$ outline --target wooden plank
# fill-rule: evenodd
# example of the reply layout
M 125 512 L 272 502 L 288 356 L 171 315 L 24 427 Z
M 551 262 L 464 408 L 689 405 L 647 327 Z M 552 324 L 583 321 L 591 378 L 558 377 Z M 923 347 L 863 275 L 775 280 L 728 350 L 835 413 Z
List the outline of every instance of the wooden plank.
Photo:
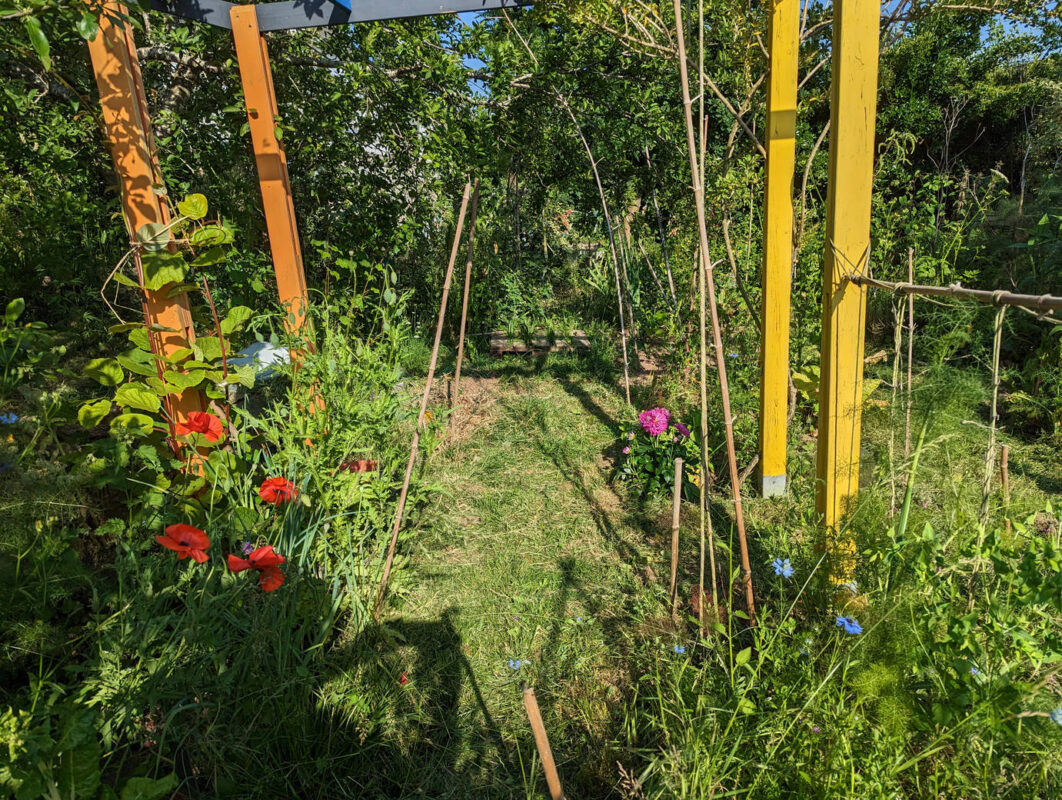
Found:
M 132 32 L 126 24 L 116 22 L 113 15 L 126 13 L 124 6 L 109 1 L 106 14 L 101 15 L 99 33 L 87 44 L 99 92 L 104 125 L 115 170 L 119 179 L 123 214 L 131 246 L 136 243 L 136 231 L 146 224 L 156 223 L 167 224 L 170 220 L 168 207 L 157 191 L 163 184 L 155 153 L 144 88 Z M 146 322 L 166 329 L 151 333 L 153 351 L 164 355 L 188 346 L 196 337 L 186 294 L 170 297 L 166 295 L 173 283 L 159 289 L 143 291 Z M 206 403 L 201 391 L 191 389 L 166 397 L 166 410 L 174 422 L 183 422 L 191 411 L 205 411 Z
M 350 0 L 335 2 L 331 0 L 288 0 L 284 2 L 261 3 L 256 6 L 261 31 L 270 31 L 339 25 L 361 22 L 509 8 L 531 5 L 530 0 Z M 151 0 L 151 8 L 179 17 L 232 30 L 231 11 L 235 4 L 221 0 Z
M 795 138 L 799 41 L 799 0 L 773 0 L 768 27 L 769 57 L 763 259 L 762 279 L 761 382 L 760 409 L 760 490 L 764 497 L 783 495 L 786 488 L 787 468 L 786 457 L 789 389 L 788 385 L 790 313 L 793 235 L 793 200 L 792 191 L 795 160 Z
M 867 273 L 869 260 L 871 203 L 873 183 L 880 8 L 877 0 L 836 0 L 834 9 L 833 68 L 826 244 L 824 278 L 817 467 L 817 507 L 825 525 L 836 531 L 845 513 L 849 511 L 858 491 L 866 299 L 866 290 L 846 279 L 848 273 Z M 834 578 L 848 581 L 854 568 L 854 543 L 849 537 L 831 542 L 841 562 L 835 565 Z
M 266 42 L 259 29 L 255 5 L 233 6 L 230 10 L 233 35 L 248 117 L 269 241 L 277 283 L 280 303 L 287 313 L 285 324 L 290 332 L 300 332 L 305 324 L 308 307 L 308 297 L 285 153 L 282 144 L 276 135 L 276 120 L 279 114 L 271 75 Z

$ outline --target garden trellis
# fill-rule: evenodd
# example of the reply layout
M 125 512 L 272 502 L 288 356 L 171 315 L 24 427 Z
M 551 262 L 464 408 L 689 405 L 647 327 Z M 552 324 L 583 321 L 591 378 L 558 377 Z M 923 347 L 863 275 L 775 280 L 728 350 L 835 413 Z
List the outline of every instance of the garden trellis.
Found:
M 900 292 L 962 294 L 954 288 L 883 284 L 868 277 L 879 39 L 881 5 L 875 0 L 834 0 L 831 108 L 818 432 L 817 507 L 826 527 L 837 529 L 858 490 L 864 336 L 868 287 L 892 288 Z M 301 0 L 243 5 L 217 0 L 151 0 L 154 10 L 232 31 L 278 292 L 290 334 L 304 334 L 309 301 L 286 157 L 275 127 L 278 110 L 268 53 L 267 32 L 531 5 L 525 0 L 356 0 Z M 771 0 L 767 37 L 768 65 L 762 282 L 761 397 L 759 415 L 760 492 L 766 496 L 783 494 L 787 486 L 786 451 L 789 404 L 790 285 L 793 263 L 793 185 L 797 99 L 800 0 Z M 123 5 L 108 0 L 89 48 L 114 165 L 120 180 L 127 229 L 134 248 L 148 232 L 170 223 L 169 209 L 159 188 L 164 185 L 155 156 L 146 96 L 131 27 Z M 195 341 L 188 304 L 184 294 L 170 295 L 167 287 L 143 290 L 143 307 L 155 351 L 166 356 Z M 205 408 L 205 398 L 195 389 L 168 397 L 167 408 L 176 423 Z M 987 292 L 992 302 L 1055 309 L 1056 298 L 1014 300 L 1007 294 Z

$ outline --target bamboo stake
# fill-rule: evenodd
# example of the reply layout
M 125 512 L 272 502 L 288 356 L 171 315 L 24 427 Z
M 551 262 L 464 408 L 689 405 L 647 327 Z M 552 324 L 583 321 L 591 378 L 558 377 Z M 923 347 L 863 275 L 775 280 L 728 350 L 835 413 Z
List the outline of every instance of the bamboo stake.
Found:
M 717 590 L 717 572 L 714 547 L 714 537 L 707 492 L 708 468 L 708 446 L 707 359 L 705 270 L 703 256 L 698 249 L 699 307 L 699 373 L 700 385 L 701 435 L 700 483 L 699 490 L 700 555 L 699 572 L 700 611 L 698 615 L 701 629 L 704 630 L 705 614 L 707 599 L 704 589 L 705 555 L 706 543 L 710 569 L 713 609 L 717 609 L 719 602 Z
M 477 176 L 474 183 L 469 220 L 469 230 L 466 251 L 466 258 L 460 326 L 456 362 L 452 405 L 456 407 L 459 399 L 460 383 L 465 339 L 467 315 L 473 260 L 474 240 L 479 198 L 480 180 Z
M 524 705 L 532 730 L 552 800 L 564 800 L 564 795 L 549 742 L 536 698 L 533 689 L 525 686 L 522 690 Z
M 1000 306 L 996 312 L 993 344 L 992 383 L 992 394 L 989 433 L 989 442 L 985 458 L 985 475 L 982 487 L 982 501 L 980 509 L 980 523 L 982 528 L 987 525 L 989 514 L 989 503 L 995 460 L 996 426 L 999 387 L 1000 383 L 999 367 L 1003 321 L 1007 306 Z
M 466 183 L 461 204 L 447 269 L 445 274 L 439 313 L 432 352 L 409 457 L 392 527 L 391 534 L 375 605 L 374 617 L 378 618 L 381 610 L 394 558 L 398 535 L 400 530 L 413 469 L 418 452 L 420 433 L 423 426 L 439 352 L 450 286 L 461 238 L 466 211 L 468 206 L 471 187 Z
M 914 317 L 914 295 L 909 293 L 907 319 L 908 329 L 907 352 L 906 416 L 905 423 L 905 458 L 910 457 L 911 441 L 911 407 L 913 364 L 913 340 L 915 328 Z M 908 282 L 913 285 L 914 275 L 913 271 L 914 265 L 914 248 L 908 248 Z
M 896 403 L 898 398 L 899 388 L 902 340 L 904 320 L 904 306 L 902 301 L 894 306 L 894 352 L 892 376 L 892 388 L 890 410 L 890 428 L 888 449 L 890 478 L 891 503 L 890 510 L 894 516 L 897 510 L 895 458 Z
M 683 458 L 675 458 L 674 463 L 674 480 L 672 518 L 671 559 L 670 592 L 673 619 L 677 620 L 678 614 L 678 603 L 677 580 L 679 553 L 679 540 L 682 484 Z
M 1000 465 L 1004 505 L 1005 513 L 1007 514 L 1006 523 L 1007 532 L 1009 533 L 1011 528 L 1011 522 L 1009 516 L 1010 490 L 1009 477 L 1009 445 L 1005 444 L 1001 447 Z
M 713 330 L 713 339 L 720 385 L 727 445 L 728 464 L 734 503 L 734 511 L 740 549 L 747 607 L 750 624 L 755 625 L 755 602 L 740 488 L 733 429 L 733 421 L 717 305 L 712 274 L 713 269 L 708 256 L 709 251 L 704 200 L 698 169 L 687 67 L 685 44 L 681 21 L 681 0 L 673 0 L 677 38 L 679 67 L 686 127 L 688 152 L 693 180 L 703 267 Z

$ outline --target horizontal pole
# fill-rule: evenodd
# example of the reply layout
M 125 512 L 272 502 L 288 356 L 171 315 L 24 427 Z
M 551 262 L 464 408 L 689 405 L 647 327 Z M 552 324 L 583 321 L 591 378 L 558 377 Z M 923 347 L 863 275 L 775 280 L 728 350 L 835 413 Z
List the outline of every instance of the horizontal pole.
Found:
M 261 32 L 340 25 L 354 23 L 467 12 L 482 11 L 531 5 L 533 0 L 350 0 L 351 9 L 331 0 L 287 0 L 283 2 L 259 3 L 255 5 Z M 151 0 L 152 9 L 179 17 L 231 30 L 230 9 L 237 4 L 221 0 Z
M 862 275 L 851 275 L 847 279 L 854 284 L 881 289 L 903 294 L 964 298 L 992 305 L 1018 306 L 1042 311 L 1055 310 L 1062 310 L 1062 297 L 1045 294 L 1039 295 L 1020 294 L 1001 290 L 979 290 L 966 288 L 957 283 L 946 286 L 921 285 L 905 282 L 892 282 L 875 279 Z

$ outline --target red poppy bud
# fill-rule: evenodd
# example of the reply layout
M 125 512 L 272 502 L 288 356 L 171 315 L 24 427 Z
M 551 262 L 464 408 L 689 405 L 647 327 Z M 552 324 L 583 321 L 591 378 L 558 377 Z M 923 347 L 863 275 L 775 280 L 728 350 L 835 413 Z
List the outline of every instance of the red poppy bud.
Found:
M 401 676 L 400 677 L 399 682 L 402 686 L 403 685 L 407 684 L 409 680 L 406 672 L 403 672 Z

